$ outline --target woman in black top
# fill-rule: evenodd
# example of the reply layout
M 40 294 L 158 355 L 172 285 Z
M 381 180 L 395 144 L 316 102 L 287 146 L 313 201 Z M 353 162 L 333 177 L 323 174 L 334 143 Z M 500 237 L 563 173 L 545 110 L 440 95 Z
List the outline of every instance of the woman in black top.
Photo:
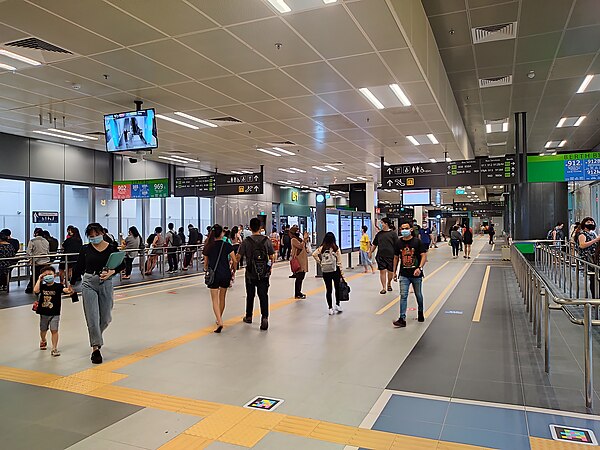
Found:
M 81 274 L 83 274 L 82 292 L 83 296 L 83 306 L 89 335 L 90 345 L 93 349 L 91 359 L 93 364 L 102 364 L 102 357 L 100 350 L 103 344 L 102 334 L 111 322 L 111 313 L 113 305 L 113 283 L 111 277 L 125 268 L 125 263 L 114 269 L 107 269 L 106 265 L 111 254 L 119 251 L 115 244 L 110 244 L 104 240 L 104 232 L 102 226 L 97 223 L 91 223 L 86 227 L 85 234 L 89 240 L 89 245 L 85 245 L 79 255 L 72 277 L 72 282 Z
M 224 311 L 226 294 L 231 282 L 233 272 L 235 272 L 235 262 L 236 260 L 232 245 L 223 239 L 223 228 L 216 223 L 212 228 L 203 250 L 204 260 L 204 268 L 207 272 L 209 268 L 213 270 L 215 274 L 213 283 L 208 286 L 211 296 L 214 314 L 216 319 L 217 327 L 213 332 L 220 333 L 223 328 L 223 322 L 222 318 Z
M 83 244 L 80 233 L 78 228 L 70 225 L 67 229 L 67 237 L 63 243 L 62 248 L 64 253 L 75 253 L 79 254 L 82 250 Z M 59 271 L 60 283 L 64 285 L 65 283 L 65 279 L 70 279 L 73 268 L 76 265 L 78 257 L 76 256 L 65 256 L 59 266 Z M 68 261 L 68 272 L 70 273 L 65 274 L 66 265 L 64 261 Z

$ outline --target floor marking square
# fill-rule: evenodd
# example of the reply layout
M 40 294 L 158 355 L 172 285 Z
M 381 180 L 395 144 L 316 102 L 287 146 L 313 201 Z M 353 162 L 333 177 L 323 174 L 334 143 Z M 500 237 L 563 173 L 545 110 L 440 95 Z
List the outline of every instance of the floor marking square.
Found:
M 598 442 L 593 431 L 588 429 L 564 426 L 562 425 L 551 424 L 550 429 L 553 439 L 557 441 L 565 441 L 573 443 L 588 445 L 598 445 Z
M 244 408 L 256 409 L 266 411 L 273 411 L 285 401 L 282 399 L 271 398 L 263 396 L 257 396 L 252 400 L 244 405 Z

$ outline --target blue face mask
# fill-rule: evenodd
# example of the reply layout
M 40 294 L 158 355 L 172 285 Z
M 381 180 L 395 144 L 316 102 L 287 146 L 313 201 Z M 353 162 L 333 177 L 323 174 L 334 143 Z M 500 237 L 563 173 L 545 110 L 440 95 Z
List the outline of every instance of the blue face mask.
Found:
M 401 235 L 404 237 L 409 237 L 411 234 L 411 230 L 402 229 L 401 231 Z
M 43 278 L 44 283 L 48 284 L 53 283 L 55 278 L 54 275 L 45 275 Z
M 96 244 L 94 245 L 100 244 L 103 240 L 103 236 L 101 235 L 93 237 L 89 237 L 89 242 L 92 244 Z

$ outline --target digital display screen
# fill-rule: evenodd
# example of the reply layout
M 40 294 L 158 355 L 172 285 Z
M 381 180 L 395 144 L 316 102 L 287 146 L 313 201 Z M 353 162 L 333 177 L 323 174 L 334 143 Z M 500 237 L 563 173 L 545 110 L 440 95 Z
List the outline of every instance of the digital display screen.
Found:
M 147 149 L 153 149 L 158 147 L 157 132 L 154 108 L 144 110 L 106 115 L 104 117 L 104 125 L 107 151 L 114 152 Z
M 556 155 L 540 156 L 527 156 L 527 174 L 528 182 L 553 182 L 576 181 L 591 181 L 600 180 L 600 152 L 587 152 L 583 153 L 576 153 Z
M 168 183 L 168 179 L 155 179 L 153 180 L 142 180 L 130 181 L 132 180 L 116 181 L 113 182 L 113 192 L 112 198 L 116 200 L 135 199 L 143 199 L 168 197 L 169 193 Z
M 402 204 L 406 206 L 417 205 L 431 205 L 430 193 L 430 189 L 423 189 L 419 190 L 402 190 Z
M 339 245 L 342 251 L 352 250 L 352 214 L 348 214 L 342 213 L 340 216 L 341 231 L 340 232 Z
M 332 232 L 336 236 L 336 240 L 339 240 L 339 214 L 336 210 L 335 212 L 326 212 L 326 232 Z
M 353 246 L 355 250 L 358 250 L 360 246 L 360 240 L 362 236 L 362 228 L 363 222 L 362 215 L 355 214 L 353 217 L 352 228 L 353 226 Z

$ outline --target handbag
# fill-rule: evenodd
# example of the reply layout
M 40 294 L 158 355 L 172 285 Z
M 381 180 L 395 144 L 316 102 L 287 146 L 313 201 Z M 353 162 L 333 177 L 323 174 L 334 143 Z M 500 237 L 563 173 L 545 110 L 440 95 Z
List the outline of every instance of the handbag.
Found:
M 290 268 L 292 273 L 297 273 L 301 271 L 301 267 L 299 262 L 297 256 L 293 256 L 290 261 Z
M 32 305 L 32 311 L 36 311 L 36 313 L 39 306 L 39 304 L 38 300 L 35 300 Z
M 346 279 L 342 279 L 341 278 L 339 287 L 340 289 L 340 301 L 349 301 L 350 297 L 351 288 L 345 280 Z
M 219 263 L 219 262 L 222 252 L 224 245 L 224 241 L 221 241 L 222 243 L 221 247 L 219 251 L 218 255 L 214 268 L 208 267 L 207 271 L 205 273 L 205 280 L 204 280 L 206 285 L 209 286 L 213 284 L 215 279 L 215 271 Z

